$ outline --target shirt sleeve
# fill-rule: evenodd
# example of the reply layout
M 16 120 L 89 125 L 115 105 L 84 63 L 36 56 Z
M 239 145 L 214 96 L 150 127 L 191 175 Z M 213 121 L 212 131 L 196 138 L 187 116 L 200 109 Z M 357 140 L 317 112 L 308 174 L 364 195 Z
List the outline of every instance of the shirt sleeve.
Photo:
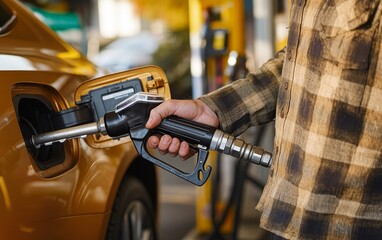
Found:
M 238 80 L 206 95 L 199 98 L 210 107 L 218 116 L 220 124 L 220 128 L 224 131 L 235 135 L 239 135 L 251 126 L 259 125 L 267 123 L 275 119 L 276 105 L 278 92 L 281 81 L 281 76 L 285 54 L 285 47 L 275 55 L 275 57 L 269 60 L 257 71 L 248 75 L 245 79 Z

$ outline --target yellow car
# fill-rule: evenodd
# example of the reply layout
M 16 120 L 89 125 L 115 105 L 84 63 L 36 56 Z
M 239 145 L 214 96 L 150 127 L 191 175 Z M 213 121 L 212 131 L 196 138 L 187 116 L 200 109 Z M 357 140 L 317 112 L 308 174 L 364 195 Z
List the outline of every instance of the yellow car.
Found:
M 118 239 L 155 239 L 158 202 L 157 172 L 152 164 L 140 158 L 129 138 L 112 139 L 106 136 L 93 134 L 81 139 L 73 139 L 35 148 L 30 139 L 34 135 L 97 120 L 91 104 L 84 104 L 83 99 L 100 89 L 109 91 L 107 98 L 115 97 L 114 91 L 123 83 L 131 87 L 125 92 L 131 94 L 137 91 L 157 92 L 169 98 L 169 89 L 167 80 L 158 67 L 146 67 L 106 76 L 75 49 L 63 41 L 18 1 L 0 1 L 0 146 L 0 239 Z M 147 76 L 155 76 L 154 82 Z M 137 87 L 130 82 L 138 82 Z

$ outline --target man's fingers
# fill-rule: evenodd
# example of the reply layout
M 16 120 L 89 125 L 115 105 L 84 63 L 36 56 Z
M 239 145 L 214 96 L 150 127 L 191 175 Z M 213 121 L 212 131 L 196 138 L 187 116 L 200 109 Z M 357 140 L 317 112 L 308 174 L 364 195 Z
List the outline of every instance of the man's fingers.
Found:
M 149 148 L 155 149 L 157 148 L 160 140 L 160 137 L 156 135 L 151 135 L 153 136 L 150 136 L 147 143 Z
M 195 151 L 192 150 L 187 142 L 183 141 L 182 142 L 177 138 L 172 138 L 171 136 L 167 135 L 160 136 L 156 135 L 154 135 L 149 137 L 147 144 L 149 148 L 155 149 L 157 148 L 162 155 L 164 155 L 168 153 L 172 156 L 175 157 L 179 155 L 180 158 L 185 160 L 195 154 Z
M 146 124 L 146 128 L 150 128 L 148 129 L 154 128 L 159 125 L 162 120 L 167 117 L 171 115 L 173 115 L 176 110 L 176 108 L 172 100 L 168 100 L 151 110 L 149 118 Z
M 172 141 L 172 137 L 168 135 L 163 135 L 160 139 L 158 146 L 158 149 L 160 153 L 164 155 L 167 154 Z
M 190 157 L 190 148 L 188 143 L 184 141 L 183 140 L 180 144 L 179 153 L 178 152 L 179 156 L 183 159 L 186 159 Z
M 180 147 L 180 140 L 177 138 L 173 138 L 168 150 L 168 151 L 171 156 L 176 157 L 178 154 Z

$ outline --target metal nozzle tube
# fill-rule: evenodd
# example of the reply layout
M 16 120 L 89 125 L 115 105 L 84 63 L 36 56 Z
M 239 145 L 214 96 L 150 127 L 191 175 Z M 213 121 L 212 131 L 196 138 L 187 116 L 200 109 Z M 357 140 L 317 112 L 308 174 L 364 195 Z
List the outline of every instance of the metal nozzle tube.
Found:
M 106 134 L 105 123 L 102 117 L 98 122 L 90 123 L 72 127 L 58 130 L 45 133 L 37 134 L 32 136 L 31 139 L 32 144 L 38 149 L 41 145 L 49 145 L 55 142 L 63 142 L 68 139 L 78 138 L 84 136 L 91 134 L 98 133 Z
M 219 130 L 216 130 L 211 141 L 210 148 L 211 150 L 215 150 L 222 153 L 247 161 L 260 165 L 267 167 L 271 166 L 272 158 L 272 154 L 263 150 L 263 149 L 259 147 L 253 146 L 245 142 Z

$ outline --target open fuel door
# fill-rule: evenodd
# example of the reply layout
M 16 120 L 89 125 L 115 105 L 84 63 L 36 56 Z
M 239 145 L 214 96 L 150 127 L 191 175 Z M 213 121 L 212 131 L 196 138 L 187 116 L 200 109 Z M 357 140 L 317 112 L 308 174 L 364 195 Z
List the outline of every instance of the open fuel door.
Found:
M 162 69 L 156 66 L 147 66 L 113 74 L 90 80 L 80 85 L 75 92 L 75 107 L 57 113 L 55 121 L 59 129 L 75 126 L 90 122 L 96 122 L 108 112 L 114 111 L 117 104 L 138 92 L 148 92 L 162 95 L 166 99 L 171 98 L 170 90 L 167 78 Z M 124 137 L 117 139 L 113 139 L 108 136 L 100 134 L 94 134 L 86 136 L 85 140 L 91 147 L 98 148 L 110 147 L 130 141 L 129 137 Z

